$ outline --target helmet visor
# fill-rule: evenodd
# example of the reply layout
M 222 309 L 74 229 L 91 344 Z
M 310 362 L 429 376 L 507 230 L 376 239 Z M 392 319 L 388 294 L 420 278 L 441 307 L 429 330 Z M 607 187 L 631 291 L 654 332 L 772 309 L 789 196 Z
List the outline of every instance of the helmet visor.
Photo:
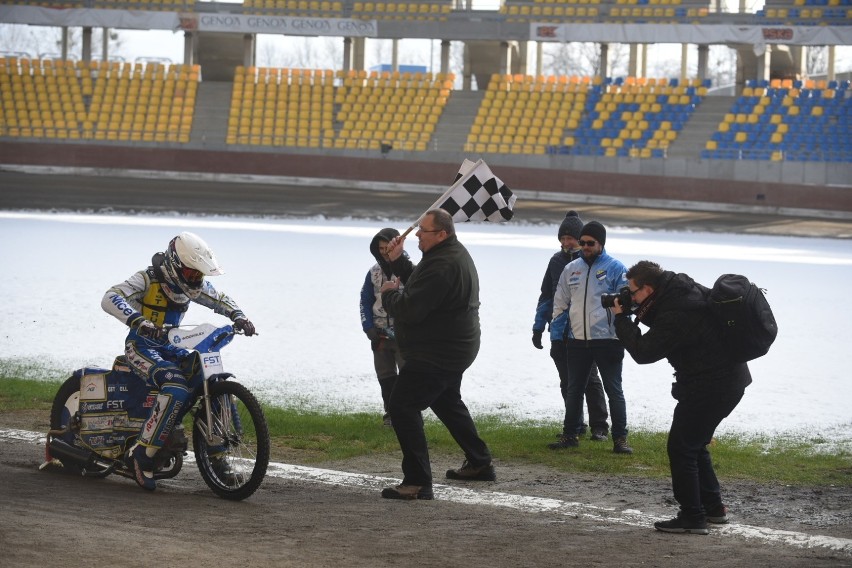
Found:
M 202 272 L 188 267 L 183 267 L 179 270 L 184 281 L 192 285 L 196 285 L 200 284 L 203 280 L 204 276 Z

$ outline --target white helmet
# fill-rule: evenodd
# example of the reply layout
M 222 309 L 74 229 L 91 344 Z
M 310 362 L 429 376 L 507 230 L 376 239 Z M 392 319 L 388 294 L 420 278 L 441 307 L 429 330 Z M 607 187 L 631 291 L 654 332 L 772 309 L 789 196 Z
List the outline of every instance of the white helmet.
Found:
M 170 283 L 177 287 L 185 294 L 193 299 L 199 297 L 205 276 L 216 276 L 224 273 L 209 246 L 196 234 L 189 232 L 183 232 L 171 240 L 164 254 L 165 258 L 162 265 L 163 271 Z

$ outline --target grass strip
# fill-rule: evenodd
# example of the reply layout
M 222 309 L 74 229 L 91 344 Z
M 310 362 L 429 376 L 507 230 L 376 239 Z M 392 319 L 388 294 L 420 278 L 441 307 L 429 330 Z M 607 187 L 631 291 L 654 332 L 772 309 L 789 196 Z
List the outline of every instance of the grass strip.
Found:
M 583 438 L 579 448 L 553 451 L 547 448 L 547 443 L 554 441 L 560 425 L 554 422 L 511 421 L 497 415 L 479 415 L 474 418 L 481 435 L 487 442 L 498 462 L 540 464 L 565 472 L 660 478 L 669 478 L 669 471 L 665 432 L 631 431 L 629 438 L 634 455 L 613 455 L 611 441 L 597 443 Z M 710 449 L 719 478 L 746 480 L 767 484 L 784 484 L 819 487 L 852 486 L 852 458 L 848 442 L 834 443 L 819 437 L 723 435 L 713 440 Z M 265 405 L 264 410 L 269 424 L 274 451 L 307 465 L 354 458 L 372 454 L 401 455 L 393 429 L 383 426 L 379 413 L 339 413 L 319 412 L 303 408 L 284 408 Z M 25 379 L 3 376 L 0 372 L 0 413 L 29 410 L 45 413 L 45 421 L 60 382 Z M 460 463 L 463 458 L 457 446 L 445 428 L 430 412 L 425 412 L 425 428 L 431 451 L 436 455 L 458 456 Z

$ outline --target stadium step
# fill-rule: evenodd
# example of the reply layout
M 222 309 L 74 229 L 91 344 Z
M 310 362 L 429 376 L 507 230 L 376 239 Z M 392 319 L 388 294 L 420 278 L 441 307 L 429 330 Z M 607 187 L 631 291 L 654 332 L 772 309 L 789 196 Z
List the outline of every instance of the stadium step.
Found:
M 464 147 L 467 137 L 475 118 L 484 95 L 484 91 L 469 91 L 453 90 L 435 130 L 432 147 L 439 151 L 461 151 Z
M 223 143 L 226 138 L 230 105 L 234 82 L 212 81 L 203 81 L 199 84 L 196 102 L 195 116 L 190 138 L 191 143 L 203 144 L 207 142 Z
M 674 143 L 669 148 L 667 154 L 669 158 L 694 158 L 700 155 L 707 141 L 717 129 L 724 116 L 729 110 L 736 97 L 731 96 L 708 96 L 703 98 L 702 102 L 697 106 L 690 119 L 678 136 Z

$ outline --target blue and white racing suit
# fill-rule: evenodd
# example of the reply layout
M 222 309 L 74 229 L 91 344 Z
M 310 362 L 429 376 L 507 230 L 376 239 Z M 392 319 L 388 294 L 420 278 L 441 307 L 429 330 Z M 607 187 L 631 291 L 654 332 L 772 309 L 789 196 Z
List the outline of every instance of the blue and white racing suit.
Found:
M 149 388 L 160 390 L 149 418 L 144 425 L 139 440 L 142 445 L 160 448 L 164 445 L 175 425 L 180 423 L 187 410 L 186 403 L 196 385 L 190 383 L 178 364 L 191 353 L 166 342 L 157 341 L 139 334 L 141 317 L 162 329 L 168 329 L 179 325 L 192 301 L 234 320 L 245 317 L 235 302 L 228 296 L 218 292 L 207 280 L 203 282 L 200 295 L 193 300 L 165 280 L 158 269 L 153 266 L 136 273 L 126 280 L 110 288 L 102 299 L 102 308 L 108 313 L 131 327 L 125 341 L 125 353 L 128 363 L 134 372 L 145 380 Z M 158 254 L 153 260 L 156 267 L 159 263 Z

